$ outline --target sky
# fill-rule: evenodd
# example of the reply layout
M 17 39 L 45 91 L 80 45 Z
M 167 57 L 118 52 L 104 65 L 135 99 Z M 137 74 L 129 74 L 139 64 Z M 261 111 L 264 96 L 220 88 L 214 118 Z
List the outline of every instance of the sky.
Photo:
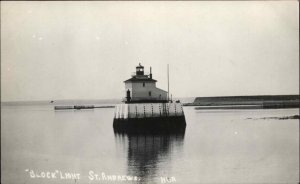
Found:
M 122 2 L 102 1 L 44 2 L 40 1 L 24 2 L 1 1 L 1 101 L 53 100 L 66 99 L 122 99 L 125 95 L 125 86 L 123 81 L 129 79 L 139 62 L 143 65 L 147 72 L 152 67 L 153 78 L 157 80 L 157 87 L 167 90 L 167 63 L 170 68 L 170 93 L 175 97 L 223 96 L 244 95 L 264 95 L 299 94 L 299 7 L 298 1 L 227 1 L 223 2 L 195 1 L 184 2 L 180 1 L 151 2 L 133 1 Z

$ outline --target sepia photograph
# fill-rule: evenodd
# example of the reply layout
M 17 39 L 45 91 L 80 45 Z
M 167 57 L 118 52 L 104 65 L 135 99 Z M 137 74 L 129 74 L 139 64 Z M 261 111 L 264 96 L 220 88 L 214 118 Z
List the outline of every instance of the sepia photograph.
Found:
M 299 1 L 285 1 L 1 1 L 1 184 L 225 184 L 296 184 L 300 182 L 299 173 Z

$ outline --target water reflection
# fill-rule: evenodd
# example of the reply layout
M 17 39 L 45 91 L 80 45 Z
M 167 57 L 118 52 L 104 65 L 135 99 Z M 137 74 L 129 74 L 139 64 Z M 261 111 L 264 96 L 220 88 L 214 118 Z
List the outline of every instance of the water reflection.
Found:
M 137 134 L 127 133 L 115 131 L 115 138 L 117 146 L 122 148 L 124 153 L 127 157 L 127 174 L 141 178 L 141 183 L 160 183 L 160 177 L 169 172 L 174 165 L 172 165 L 172 158 L 177 157 L 182 153 L 183 147 L 185 130 L 181 130 L 180 132 L 169 133 L 149 134 Z

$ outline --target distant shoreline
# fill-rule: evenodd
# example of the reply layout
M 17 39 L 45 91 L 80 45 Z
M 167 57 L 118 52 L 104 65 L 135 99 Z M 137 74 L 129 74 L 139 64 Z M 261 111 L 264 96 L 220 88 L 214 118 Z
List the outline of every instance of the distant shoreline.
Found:
M 292 116 L 288 116 L 274 117 L 269 117 L 255 118 L 246 118 L 246 120 L 261 120 L 259 119 L 267 120 L 271 119 L 280 120 L 295 119 L 300 119 L 300 116 L 298 115 L 294 115 Z
M 269 109 L 292 108 L 299 108 L 299 95 L 258 95 L 254 96 L 227 96 L 205 97 L 190 97 L 180 98 L 180 100 L 184 106 L 195 106 L 197 110 L 206 109 Z M 110 106 L 122 103 L 120 99 L 111 99 L 79 100 L 72 99 L 68 100 L 56 100 L 24 101 L 7 101 L 1 102 L 1 106 L 22 106 L 51 105 L 58 106 L 90 105 L 100 105 Z M 192 102 L 193 98 L 195 100 Z
M 79 100 L 72 99 L 68 100 L 48 100 L 30 101 L 1 101 L 1 105 L 6 106 L 26 106 L 45 105 L 95 105 L 99 104 L 104 105 L 109 105 L 121 103 L 121 100 L 119 99 L 104 99 L 86 100 Z

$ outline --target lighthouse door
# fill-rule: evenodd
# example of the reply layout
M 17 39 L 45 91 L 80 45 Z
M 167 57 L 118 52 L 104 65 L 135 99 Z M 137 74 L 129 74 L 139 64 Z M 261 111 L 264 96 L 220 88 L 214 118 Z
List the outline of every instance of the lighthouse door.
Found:
M 130 90 L 128 89 L 126 93 L 126 98 L 128 103 L 131 99 Z

